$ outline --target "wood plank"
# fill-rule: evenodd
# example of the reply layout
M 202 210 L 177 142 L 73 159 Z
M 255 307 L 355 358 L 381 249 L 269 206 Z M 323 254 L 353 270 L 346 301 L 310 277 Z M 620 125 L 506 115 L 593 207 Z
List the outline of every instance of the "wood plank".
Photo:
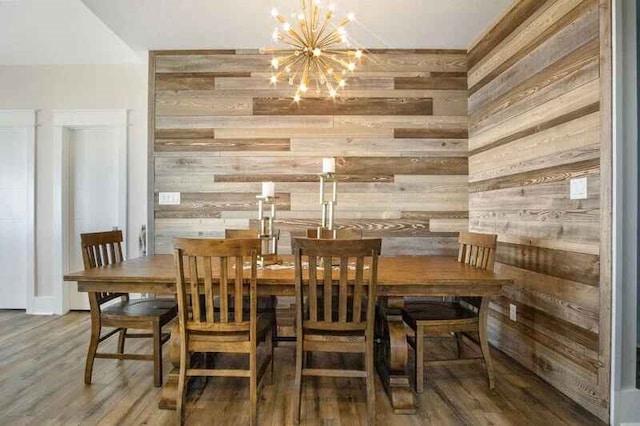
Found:
M 438 74 L 433 73 L 427 77 L 394 77 L 394 89 L 407 90 L 417 89 L 422 90 L 436 89 L 445 90 L 467 90 L 467 77 L 466 73 L 436 73 Z
M 291 142 L 291 151 L 319 154 L 330 156 L 387 156 L 391 155 L 398 156 L 444 156 L 463 157 L 467 156 L 467 140 L 461 139 L 404 139 L 386 138 L 382 139 L 366 138 L 331 138 L 303 139 L 293 138 Z
M 220 115 L 224 116 L 235 115 L 251 115 L 253 106 L 251 97 L 235 97 L 225 98 L 217 97 L 213 99 L 205 93 L 204 97 L 200 95 L 201 91 L 195 92 L 172 92 L 167 91 L 156 93 L 156 114 L 159 116 L 201 116 Z
M 173 91 L 196 90 L 215 90 L 215 77 L 246 77 L 250 76 L 250 73 L 172 73 L 170 74 L 157 74 L 155 77 L 155 87 L 157 91 L 173 90 Z
M 361 98 L 341 97 L 335 99 L 317 98 L 304 99 L 298 103 L 293 102 L 290 98 L 253 98 L 253 115 L 259 115 L 422 115 L 433 115 L 433 99 L 427 98 L 395 98 L 383 97 Z
M 190 151 L 205 152 L 212 151 L 216 152 L 221 151 L 281 151 L 286 152 L 290 150 L 290 140 L 285 138 L 277 139 L 217 139 L 213 138 L 201 139 L 160 139 L 156 138 L 154 148 L 156 152 L 181 152 Z
M 275 85 L 270 82 L 271 72 L 265 77 L 261 76 L 248 78 L 220 78 L 215 81 L 215 90 L 241 90 L 246 91 L 283 89 L 291 92 L 290 87 L 284 79 Z M 351 74 L 345 77 L 346 84 L 345 89 L 352 90 L 394 90 L 394 77 L 386 75 L 380 76 L 359 76 Z M 312 89 L 316 87 L 317 80 L 311 78 L 308 85 Z M 292 95 L 287 98 L 291 101 Z
M 438 139 L 468 139 L 468 130 L 463 128 L 458 129 L 428 128 L 395 128 L 392 135 L 396 138 L 409 138 L 413 139 L 417 138 Z
M 468 52 L 468 65 L 469 69 L 473 68 L 478 62 L 489 54 L 503 40 L 516 30 L 521 24 L 539 8 L 543 6 L 545 2 L 538 0 L 524 0 L 522 1 L 514 2 L 509 12 L 492 27 L 490 31 L 481 38 Z
M 354 115 L 350 116 L 340 115 L 335 115 L 333 123 L 334 127 L 339 128 L 344 127 L 355 128 L 359 127 L 374 128 L 393 128 L 446 129 L 467 130 L 468 120 L 466 116 L 427 116 L 429 115 L 417 116 L 398 115 L 392 116 L 376 116 Z
M 336 160 L 336 172 L 348 174 L 365 174 L 371 170 L 375 170 L 379 173 L 384 174 L 400 174 L 407 175 L 411 174 L 424 175 L 463 175 L 468 173 L 467 157 L 441 157 L 433 158 L 415 157 L 411 158 L 401 157 L 389 157 L 385 158 L 373 157 L 341 157 Z
M 326 137 L 331 138 L 342 137 L 365 138 L 394 138 L 394 130 L 385 128 L 368 128 L 364 127 L 356 128 L 332 128 L 310 127 L 308 128 L 227 128 L 216 129 L 216 137 L 222 139 L 228 138 L 232 139 L 245 138 L 322 138 Z M 262 118 L 269 119 L 270 117 L 263 116 Z
M 429 230 L 432 232 L 455 232 L 453 233 L 465 232 L 469 230 L 469 223 L 468 219 L 448 218 L 434 218 L 429 220 Z
M 241 174 L 214 175 L 215 182 L 261 182 L 265 181 L 282 182 L 318 182 L 318 175 L 313 173 L 303 174 L 289 174 L 282 173 L 278 174 L 257 174 L 253 175 Z M 394 182 L 394 175 L 381 175 L 362 174 L 354 175 L 342 174 L 338 176 L 338 182 Z
M 256 195 L 252 194 L 222 193 L 208 193 L 200 192 L 198 193 L 181 193 L 181 201 L 180 205 L 160 205 L 158 202 L 158 195 L 156 194 L 155 206 L 156 218 L 201 218 L 214 217 L 221 211 L 226 210 L 243 211 L 247 210 L 252 211 L 257 209 Z M 291 206 L 290 203 L 290 195 L 286 193 L 278 193 L 276 205 L 278 210 L 289 210 Z
M 344 211 L 362 211 L 362 206 L 366 205 L 366 211 L 422 210 L 429 211 L 439 210 L 444 211 L 459 211 L 468 209 L 467 193 L 463 192 L 447 194 L 411 193 L 407 194 L 401 193 L 385 194 L 367 193 L 357 194 L 353 193 L 341 198 L 336 206 L 336 213 L 340 218 L 339 214 Z M 317 211 L 319 203 L 317 193 L 291 193 L 291 210 L 310 210 Z
M 180 128 L 193 129 L 204 128 L 227 129 L 250 128 L 286 129 L 291 128 L 329 128 L 333 127 L 333 117 L 321 116 L 280 116 L 276 117 L 268 116 L 208 116 L 156 116 L 156 129 L 171 129 Z
M 549 167 L 492 179 L 470 182 L 469 189 L 469 193 L 483 192 L 516 187 L 535 185 L 543 183 L 557 182 L 564 181 L 579 177 L 600 175 L 600 160 L 597 158 L 578 162 Z
M 361 219 L 348 220 L 340 218 L 336 220 L 336 229 L 343 230 L 356 230 L 362 232 L 363 237 L 379 238 L 394 237 L 457 237 L 457 232 L 447 231 L 435 231 L 431 230 L 428 221 L 420 220 L 410 220 L 361 218 Z M 281 231 L 288 232 L 298 236 L 306 236 L 306 229 L 314 229 L 320 226 L 320 219 L 313 220 L 289 218 L 289 219 L 280 218 L 276 220 L 276 227 Z M 250 227 L 258 229 L 259 225 L 259 221 L 252 219 Z

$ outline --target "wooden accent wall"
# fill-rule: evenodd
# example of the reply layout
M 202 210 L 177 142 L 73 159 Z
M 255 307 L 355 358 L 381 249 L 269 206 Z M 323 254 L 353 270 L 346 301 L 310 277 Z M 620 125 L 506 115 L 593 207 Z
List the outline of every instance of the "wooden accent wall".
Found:
M 378 50 L 369 55 L 358 73 L 347 80 L 348 86 L 342 97 L 333 102 L 312 92 L 299 106 L 291 102 L 292 89 L 285 81 L 274 88 L 269 85 L 269 56 L 253 51 L 151 52 L 150 59 L 150 112 L 152 213 L 150 231 L 156 242 L 149 242 L 157 254 L 170 252 L 172 236 L 223 236 L 225 228 L 257 228 L 255 196 L 261 192 L 261 181 L 275 181 L 279 199 L 277 228 L 281 230 L 280 252 L 290 252 L 290 233 L 303 235 L 305 229 L 319 225 L 318 177 L 323 157 L 335 156 L 340 179 L 336 223 L 341 228 L 361 228 L 366 236 L 384 237 L 384 253 L 442 254 L 455 253 L 457 232 L 468 228 L 467 51 L 431 50 Z M 181 191 L 181 206 L 158 206 L 159 191 Z
M 601 279 L 601 242 L 610 235 L 602 223 L 601 195 L 609 176 L 602 176 L 601 161 L 609 161 L 600 147 L 609 143 L 601 126 L 610 124 L 601 104 L 601 67 L 600 55 L 606 31 L 601 31 L 599 5 L 597 0 L 521 0 L 469 51 L 469 210 L 471 230 L 499 234 L 496 271 L 514 278 L 516 283 L 491 304 L 490 319 L 491 342 L 602 419 L 608 421 L 609 324 L 605 316 L 609 313 L 607 281 Z M 570 200 L 569 180 L 577 177 L 588 177 L 588 199 Z M 516 323 L 509 319 L 509 304 L 516 304 L 518 315 Z

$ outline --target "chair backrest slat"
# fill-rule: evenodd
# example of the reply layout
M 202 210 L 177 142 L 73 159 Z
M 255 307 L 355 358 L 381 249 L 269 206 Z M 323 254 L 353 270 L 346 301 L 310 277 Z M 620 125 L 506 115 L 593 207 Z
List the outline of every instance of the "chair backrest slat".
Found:
M 235 261 L 236 269 L 234 299 L 234 305 L 235 319 L 239 322 L 243 321 L 243 302 L 242 293 L 244 277 L 243 278 L 244 272 L 243 273 L 244 264 L 243 257 L 237 256 Z
M 375 311 L 375 295 L 377 279 L 377 264 L 381 246 L 381 239 L 357 239 L 351 240 L 295 238 L 292 245 L 295 257 L 296 271 L 296 308 L 303 323 L 308 321 L 314 323 L 314 327 L 320 327 L 324 324 L 341 323 L 340 327 L 350 327 L 354 324 L 361 329 L 369 326 L 369 319 L 372 327 Z M 317 293 L 317 258 L 322 258 L 322 292 Z M 367 310 L 364 319 L 362 313 L 365 300 Z M 323 315 L 319 318 L 318 305 L 322 306 Z M 303 268 L 304 262 L 306 258 L 309 265 L 308 269 Z M 339 265 L 334 273 L 332 263 Z M 368 280 L 364 277 L 368 266 Z
M 308 293 L 309 297 L 309 313 L 311 321 L 318 321 L 318 317 L 317 312 L 318 312 L 317 305 L 318 300 L 317 293 L 317 256 L 308 256 L 309 270 L 309 289 Z
M 324 278 L 323 282 L 324 286 L 323 297 L 324 304 L 323 308 L 324 314 L 324 321 L 328 322 L 332 322 L 332 287 L 333 283 L 332 276 L 332 261 L 331 257 L 324 256 L 323 261 L 323 266 Z
M 260 240 L 256 238 L 213 240 L 174 238 L 174 255 L 176 260 L 178 304 L 181 324 L 187 330 L 227 332 L 249 331 L 255 335 L 255 320 L 257 313 L 257 267 L 257 257 L 260 253 Z M 244 258 L 250 258 L 252 263 L 250 283 L 248 290 L 244 285 Z M 250 319 L 246 321 L 243 314 L 242 300 L 245 295 L 249 296 L 250 310 Z M 229 306 L 230 287 L 235 298 L 235 306 Z M 189 268 L 189 283 L 185 281 L 185 268 Z M 215 301 L 218 296 L 220 305 L 216 311 Z M 204 286 L 204 298 L 200 297 Z M 192 313 L 191 319 L 188 312 Z M 205 316 L 200 315 L 204 312 Z

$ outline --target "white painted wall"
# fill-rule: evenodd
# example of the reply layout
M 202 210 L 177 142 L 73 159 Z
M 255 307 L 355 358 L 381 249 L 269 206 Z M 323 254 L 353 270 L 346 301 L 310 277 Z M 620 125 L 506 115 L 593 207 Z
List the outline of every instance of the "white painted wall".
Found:
M 52 110 L 77 109 L 125 109 L 129 110 L 128 195 L 128 229 L 125 234 L 128 257 L 138 257 L 138 233 L 142 225 L 146 223 L 147 147 L 147 104 L 148 70 L 146 64 L 132 65 L 57 65 L 35 66 L 0 66 L 0 109 L 38 109 L 36 136 L 36 296 L 46 298 L 54 296 L 53 283 L 57 282 L 51 250 L 54 227 L 53 220 L 53 181 L 54 171 Z

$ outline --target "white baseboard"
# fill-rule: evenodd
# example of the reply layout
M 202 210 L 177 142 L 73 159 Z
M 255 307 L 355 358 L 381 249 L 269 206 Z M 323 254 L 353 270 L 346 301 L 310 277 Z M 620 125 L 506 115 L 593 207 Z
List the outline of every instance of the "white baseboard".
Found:
M 53 296 L 41 296 L 33 298 L 33 303 L 31 309 L 27 310 L 27 314 L 36 315 L 53 315 L 55 310 L 54 307 L 55 301 Z

